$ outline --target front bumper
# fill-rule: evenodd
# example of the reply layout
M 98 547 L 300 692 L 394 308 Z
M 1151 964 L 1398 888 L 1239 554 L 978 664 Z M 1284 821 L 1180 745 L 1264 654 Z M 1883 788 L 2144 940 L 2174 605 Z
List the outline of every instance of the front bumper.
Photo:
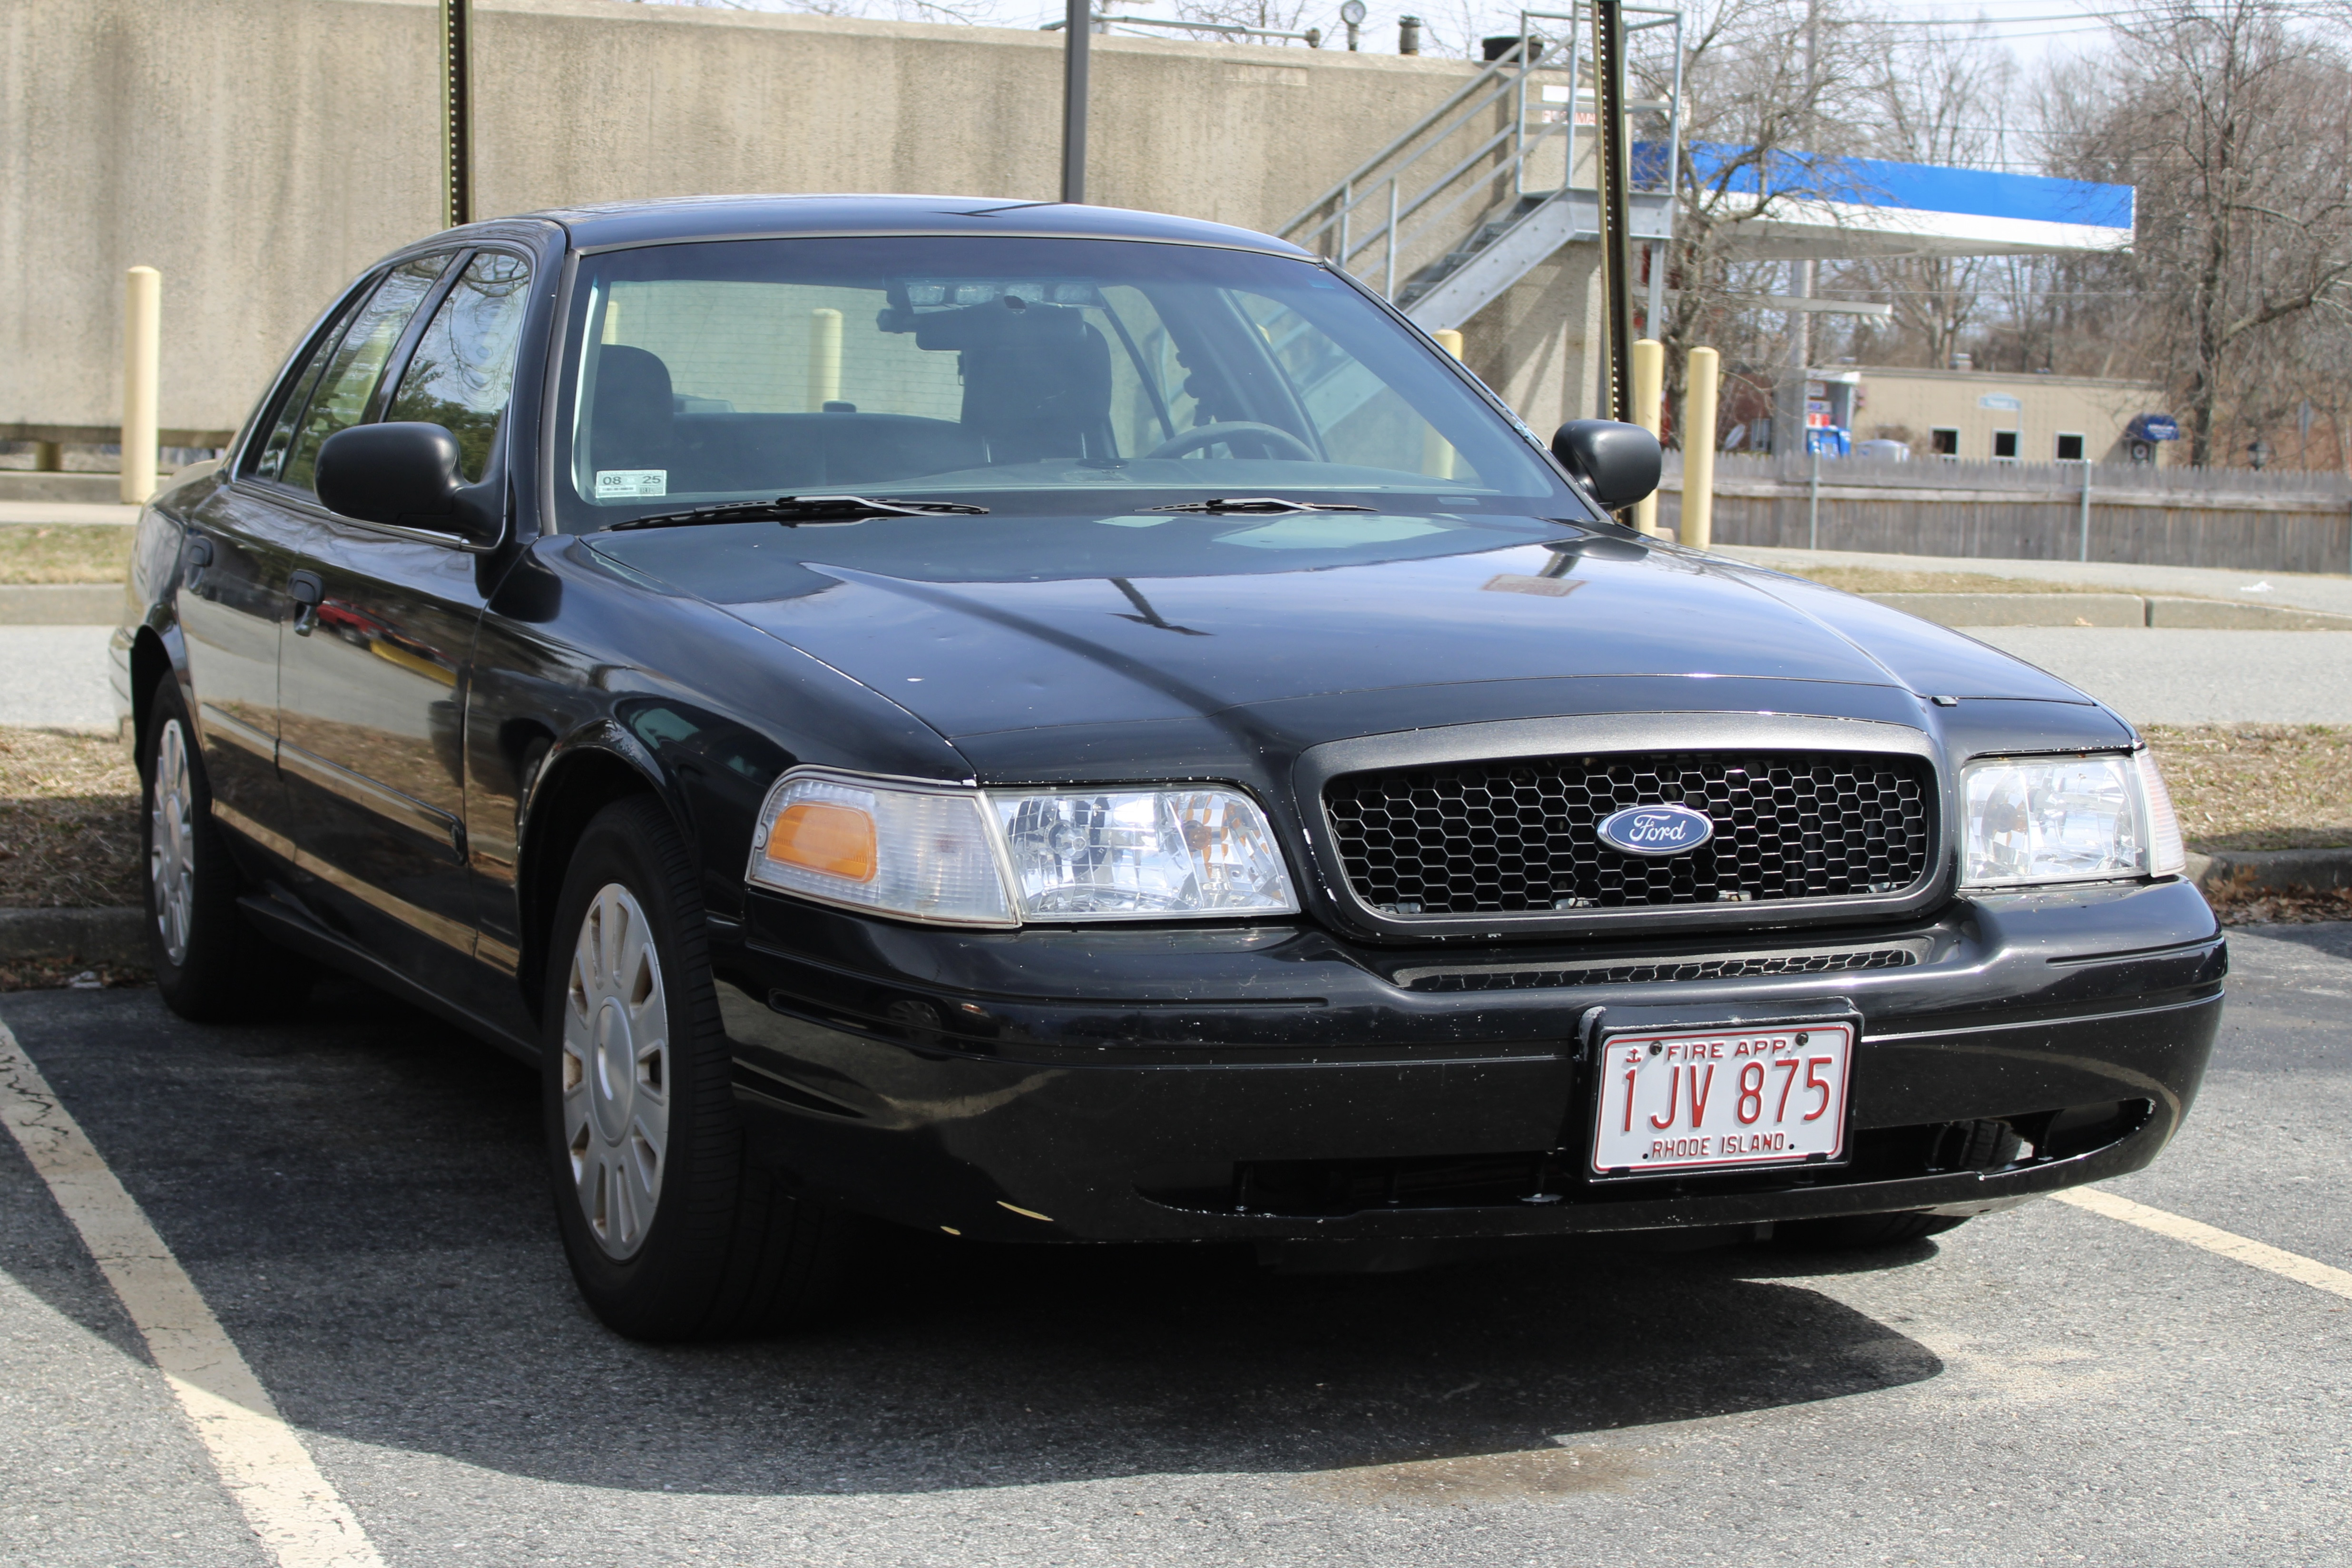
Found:
M 912 928 L 753 894 L 743 927 L 715 944 L 721 1005 L 736 1055 L 736 1094 L 756 1148 L 803 1182 L 863 1211 L 924 1228 L 1008 1240 L 1424 1239 L 1728 1226 L 1901 1209 L 1978 1213 L 2144 1166 L 2168 1141 L 2192 1101 L 2218 1027 L 2227 949 L 2200 895 L 2174 881 L 1963 900 L 1899 928 L 1770 933 L 1742 941 L 1358 946 L 1306 925 L 963 933 Z M 1847 1005 L 1864 1020 L 1853 1069 L 1851 1164 L 1600 1184 L 1580 1175 L 1591 1115 L 1588 1040 L 1610 1010 L 1669 1008 L 1694 1026 L 1801 1013 Z M 2007 1120 L 2034 1149 L 1998 1170 L 1941 1169 L 1958 1123 Z

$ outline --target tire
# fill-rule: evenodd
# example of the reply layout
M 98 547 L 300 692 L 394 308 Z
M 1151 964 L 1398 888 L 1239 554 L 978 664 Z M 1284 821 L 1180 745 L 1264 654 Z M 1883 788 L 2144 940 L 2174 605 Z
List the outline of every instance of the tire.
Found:
M 1918 1210 L 1788 1223 L 1776 1227 L 1775 1239 L 1800 1247 L 1827 1249 L 1865 1249 L 1897 1246 L 1946 1233 L 1966 1223 L 1969 1216 L 1940 1215 Z M 1930 1163 L 1940 1170 L 1992 1170 L 2010 1163 L 2022 1147 L 2022 1141 L 2008 1122 L 1997 1121 L 1978 1121 L 1952 1125 L 1939 1138 Z
M 237 906 L 242 879 L 213 813 L 209 783 L 174 676 L 165 675 L 153 692 L 141 755 L 144 903 L 150 961 L 162 999 L 179 1016 L 198 1022 L 226 1022 L 279 1014 L 307 994 L 316 972 L 310 961 L 276 947 L 252 927 Z
M 573 1277 L 593 1311 L 616 1332 L 656 1342 L 710 1339 L 790 1328 L 816 1319 L 835 1297 L 843 1271 L 848 1220 L 832 1205 L 793 1190 L 748 1158 L 731 1090 L 732 1055 L 720 1023 L 694 866 L 672 821 L 653 799 L 636 796 L 609 805 L 591 821 L 571 858 L 550 936 L 543 1011 L 543 1123 L 558 1223 Z

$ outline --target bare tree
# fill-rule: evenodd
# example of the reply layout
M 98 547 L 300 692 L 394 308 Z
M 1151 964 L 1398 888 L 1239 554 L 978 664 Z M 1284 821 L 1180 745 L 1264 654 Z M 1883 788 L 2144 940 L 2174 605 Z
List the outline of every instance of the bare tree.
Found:
M 2331 38 L 2300 26 L 2283 0 L 2147 0 L 2134 18 L 2116 24 L 2117 44 L 2097 73 L 2079 72 L 2046 99 L 2057 171 L 2137 188 L 2137 243 L 2129 272 L 2138 295 L 2129 334 L 2177 386 L 2193 465 L 2210 465 L 2243 430 L 2260 431 L 2277 417 L 2277 369 L 2302 337 L 2342 322 L 2352 298 L 2352 64 Z
M 1668 401 L 1678 407 L 1685 388 L 1687 351 L 1702 342 L 1724 348 L 1732 363 L 1760 363 L 1787 351 L 1756 320 L 1753 300 L 1776 282 L 1777 263 L 1758 260 L 1745 232 L 1800 204 L 1838 197 L 1851 181 L 1838 156 L 1857 145 L 1875 31 L 1849 18 L 1838 0 L 1702 0 L 1685 13 L 1681 166 L 1675 171 L 1677 207 L 1667 258 L 1668 300 L 1647 331 L 1666 345 Z M 1664 66 L 1637 58 L 1628 63 L 1637 96 L 1664 97 L 1670 88 Z
M 1873 56 L 1878 69 L 1863 91 L 1869 110 L 1857 140 L 1857 152 L 1894 161 L 1952 167 L 1983 167 L 2005 162 L 2007 120 L 2018 74 L 2013 57 L 1995 44 L 1982 23 L 1964 34 L 1931 29 L 1886 37 Z M 1864 258 L 1838 268 L 1830 281 L 1842 289 L 1878 296 L 1892 307 L 1885 357 L 1937 368 L 1948 367 L 1966 337 L 1982 323 L 1995 269 L 1990 258 L 1923 253 Z M 1857 330 L 1857 346 L 1877 347 L 1878 331 Z

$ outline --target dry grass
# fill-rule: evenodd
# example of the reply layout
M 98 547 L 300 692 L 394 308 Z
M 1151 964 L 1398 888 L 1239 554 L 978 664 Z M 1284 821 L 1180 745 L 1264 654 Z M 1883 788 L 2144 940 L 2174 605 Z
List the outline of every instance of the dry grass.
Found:
M 2193 849 L 2207 852 L 2222 849 L 2259 850 L 2352 846 L 2352 727 L 2250 725 L 2144 726 L 2174 800 L 2184 837 Z
M 0 993 L 27 990 L 59 989 L 94 989 L 143 986 L 152 983 L 152 973 L 142 967 L 104 964 L 90 967 L 73 958 L 33 958 L 9 961 L 0 966 Z
M 138 776 L 124 750 L 111 740 L 33 730 L 0 729 L 0 908 L 112 907 L 139 904 L 142 899 Z
M 2352 921 L 2352 889 L 2315 890 L 2302 887 L 2284 892 L 2257 889 L 2249 886 L 2227 884 L 2205 889 L 2206 896 L 2221 924 L 2231 926 Z
M 127 577 L 134 529 L 114 524 L 11 523 L 0 526 L 0 584 L 118 584 Z

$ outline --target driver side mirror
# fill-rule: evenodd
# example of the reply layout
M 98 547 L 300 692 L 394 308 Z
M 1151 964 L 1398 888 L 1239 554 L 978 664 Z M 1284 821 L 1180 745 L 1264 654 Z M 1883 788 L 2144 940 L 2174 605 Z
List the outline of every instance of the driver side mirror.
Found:
M 1551 441 L 1551 451 L 1584 486 L 1599 507 L 1612 511 L 1633 505 L 1656 490 L 1662 472 L 1662 451 L 1658 438 L 1639 426 L 1607 420 L 1585 419 L 1563 423 Z
M 389 422 L 352 426 L 328 438 L 320 448 L 315 469 L 315 489 L 320 500 L 335 512 L 367 522 L 453 535 L 470 548 L 493 548 L 504 533 L 503 480 L 496 474 L 480 485 L 467 486 L 462 477 L 462 452 L 457 437 L 443 426 L 419 422 Z

